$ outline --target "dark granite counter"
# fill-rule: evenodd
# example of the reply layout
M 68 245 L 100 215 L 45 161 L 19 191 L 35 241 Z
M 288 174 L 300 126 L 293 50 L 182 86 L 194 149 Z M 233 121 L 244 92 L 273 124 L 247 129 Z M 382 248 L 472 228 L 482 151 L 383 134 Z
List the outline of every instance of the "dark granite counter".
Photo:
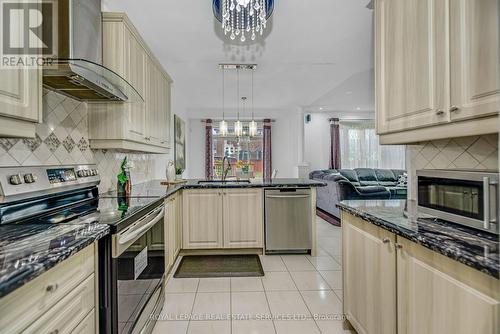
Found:
M 402 200 L 370 200 L 366 201 L 356 200 L 339 202 L 339 208 L 361 218 L 366 221 L 392 232 L 398 235 L 467 265 L 494 277 L 499 278 L 500 265 L 499 258 L 499 240 L 497 236 L 427 216 L 423 215 L 417 215 L 414 202 Z
M 0 226 L 0 298 L 22 286 L 71 256 L 109 233 L 109 226 L 91 222 L 90 223 L 49 225 L 45 224 L 7 225 Z

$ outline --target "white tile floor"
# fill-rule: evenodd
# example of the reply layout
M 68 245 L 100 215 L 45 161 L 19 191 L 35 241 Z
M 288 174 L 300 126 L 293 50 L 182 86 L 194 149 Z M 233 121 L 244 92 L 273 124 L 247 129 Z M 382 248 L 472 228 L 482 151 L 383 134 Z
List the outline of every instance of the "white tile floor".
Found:
M 246 278 L 176 279 L 170 276 L 166 288 L 166 300 L 162 313 L 162 320 L 158 321 L 152 334 L 223 334 L 227 333 L 238 334 L 329 334 L 352 333 L 348 330 L 343 330 L 341 318 L 342 312 L 342 276 L 340 260 L 341 256 L 341 229 L 327 223 L 317 217 L 318 252 L 317 257 L 303 255 L 261 256 L 261 260 L 265 273 L 264 277 Z

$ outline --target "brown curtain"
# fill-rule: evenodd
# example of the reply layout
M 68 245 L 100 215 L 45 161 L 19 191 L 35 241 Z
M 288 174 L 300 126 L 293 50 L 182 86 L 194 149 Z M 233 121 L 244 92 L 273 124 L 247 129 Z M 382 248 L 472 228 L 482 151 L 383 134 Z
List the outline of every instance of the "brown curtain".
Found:
M 263 160 L 264 179 L 271 180 L 272 170 L 272 156 L 271 133 L 271 119 L 264 119 L 263 124 L 263 154 L 264 162 Z
M 340 119 L 336 118 L 329 119 L 330 123 L 330 150 L 329 169 L 341 169 L 341 162 L 340 141 L 340 137 L 339 120 Z
M 212 142 L 212 129 L 213 127 L 211 118 L 206 120 L 205 137 L 205 175 L 206 179 L 212 179 L 213 177 L 213 165 Z

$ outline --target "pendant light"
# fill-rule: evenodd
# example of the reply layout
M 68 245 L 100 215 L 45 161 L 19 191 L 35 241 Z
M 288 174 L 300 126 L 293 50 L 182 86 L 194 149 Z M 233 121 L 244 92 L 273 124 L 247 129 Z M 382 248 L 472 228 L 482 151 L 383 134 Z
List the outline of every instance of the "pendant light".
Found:
M 239 88 L 240 83 L 239 76 L 239 66 L 237 69 L 237 120 L 234 125 L 234 132 L 237 137 L 241 137 L 243 134 L 243 126 L 241 121 L 240 120 L 240 114 L 239 97 L 240 93 L 238 92 L 240 91 Z
M 227 136 L 228 132 L 228 126 L 226 121 L 225 120 L 225 70 L 226 69 L 222 68 L 222 119 L 219 124 L 219 127 L 220 135 L 224 137 Z
M 250 123 L 249 124 L 249 136 L 251 137 L 255 137 L 257 134 L 257 123 L 255 122 L 254 115 L 254 73 L 252 68 L 251 77 L 251 90 L 252 98 L 251 102 L 252 114 L 252 119 Z

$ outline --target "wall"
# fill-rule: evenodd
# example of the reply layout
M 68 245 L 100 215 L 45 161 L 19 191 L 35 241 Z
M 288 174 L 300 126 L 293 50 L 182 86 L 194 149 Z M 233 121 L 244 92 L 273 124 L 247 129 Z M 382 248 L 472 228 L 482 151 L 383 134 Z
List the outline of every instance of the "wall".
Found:
M 498 134 L 463 137 L 423 142 L 415 145 L 408 145 L 406 152 L 407 169 L 409 176 L 409 199 L 416 199 L 416 170 L 421 169 L 446 169 L 451 168 L 474 169 L 490 169 L 498 171 L 499 166 L 498 145 Z
M 101 182 L 99 189 L 101 193 L 116 188 L 116 177 L 119 172 L 120 163 L 126 155 L 132 165 L 131 176 L 133 183 L 139 183 L 149 180 L 164 177 L 167 162 L 172 159 L 173 149 L 171 154 L 144 154 L 122 153 L 110 150 L 93 150 L 89 148 L 87 109 L 87 105 L 54 92 L 45 90 L 43 98 L 43 123 L 37 125 L 35 139 L 0 138 L 0 167 L 5 166 L 59 165 L 76 164 L 96 164 L 101 174 Z M 171 131 L 171 139 L 173 144 L 173 131 Z

